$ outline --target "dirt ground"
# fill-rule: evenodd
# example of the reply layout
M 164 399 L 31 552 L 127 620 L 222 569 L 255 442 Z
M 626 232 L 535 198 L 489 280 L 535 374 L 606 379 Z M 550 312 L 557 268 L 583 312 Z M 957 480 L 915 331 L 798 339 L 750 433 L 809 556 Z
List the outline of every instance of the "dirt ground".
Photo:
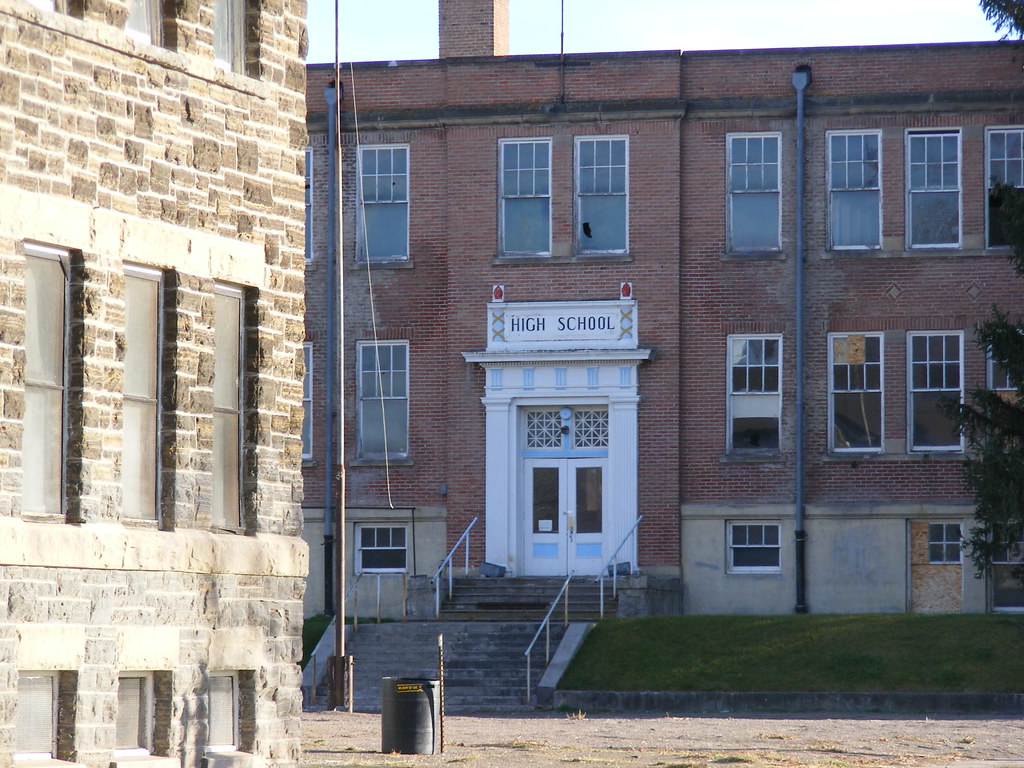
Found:
M 646 768 L 715 768 L 733 763 L 751 768 L 797 768 L 801 766 L 858 767 L 934 766 L 1024 768 L 1024 720 L 1016 717 L 814 716 L 679 716 L 540 713 L 517 716 L 470 717 L 449 715 L 444 722 L 444 754 L 430 756 L 380 755 L 381 715 L 326 711 L 303 714 L 303 768 L 339 768 L 375 766 L 423 768 L 461 764 L 474 768 L 564 768 L 568 764 Z

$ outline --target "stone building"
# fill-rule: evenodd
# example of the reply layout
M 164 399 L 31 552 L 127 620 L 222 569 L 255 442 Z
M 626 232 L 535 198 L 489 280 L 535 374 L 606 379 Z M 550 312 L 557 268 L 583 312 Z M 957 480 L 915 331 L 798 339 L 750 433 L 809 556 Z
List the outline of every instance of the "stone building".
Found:
M 996 305 L 1018 313 L 1024 304 L 1024 282 L 1012 277 L 990 188 L 994 179 L 1024 185 L 1024 110 L 1019 47 L 1001 43 L 767 50 L 508 56 L 505 0 L 452 0 L 441 3 L 439 60 L 354 64 L 341 87 L 342 248 L 345 312 L 343 403 L 350 574 L 429 574 L 475 517 L 470 564 L 490 563 L 517 577 L 599 573 L 619 545 L 650 610 L 721 613 L 1020 610 L 1024 602 L 999 565 L 989 578 L 976 578 L 957 546 L 973 509 L 962 475 L 963 443 L 937 404 L 977 386 L 1008 387 L 973 340 L 973 328 Z M 312 218 L 309 274 L 326 274 L 330 112 L 323 100 L 333 69 L 312 64 L 308 76 Z M 308 434 L 306 512 L 314 560 L 322 548 L 319 519 L 325 500 L 324 433 Z M 323 280 L 308 283 L 307 340 L 315 372 L 329 365 Z M 328 393 L 315 375 L 309 404 L 318 426 Z M 315 577 L 306 611 L 320 609 Z
M 175 3 L 111 0 L 0 0 L 0 566 L 0 765 L 167 766 L 292 766 L 297 764 L 302 597 L 309 554 L 300 536 L 303 296 L 304 3 L 227 0 Z

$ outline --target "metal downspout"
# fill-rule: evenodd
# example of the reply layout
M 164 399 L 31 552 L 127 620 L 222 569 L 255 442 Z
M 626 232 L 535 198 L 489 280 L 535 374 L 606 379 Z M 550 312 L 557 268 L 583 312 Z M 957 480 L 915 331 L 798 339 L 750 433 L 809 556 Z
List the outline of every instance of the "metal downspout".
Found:
M 795 426 L 796 436 L 795 477 L 795 535 L 796 613 L 805 613 L 809 610 L 806 601 L 806 582 L 807 578 L 805 558 L 806 540 L 805 522 L 804 455 L 805 430 L 804 425 L 805 329 L 804 314 L 805 300 L 804 206 L 805 149 L 804 143 L 804 92 L 811 82 L 811 68 L 802 64 L 793 71 L 792 83 L 796 93 L 796 200 L 795 207 L 796 229 L 795 254 L 796 269 L 795 286 L 796 344 L 795 365 Z
M 328 113 L 328 207 L 327 247 L 326 348 L 325 403 L 326 409 L 324 428 L 325 445 L 324 458 L 324 591 L 325 613 L 336 616 L 334 594 L 334 510 L 333 487 L 335 391 L 336 350 L 335 345 L 336 306 L 335 285 L 336 278 L 338 198 L 337 191 L 336 88 L 331 85 L 324 90 Z

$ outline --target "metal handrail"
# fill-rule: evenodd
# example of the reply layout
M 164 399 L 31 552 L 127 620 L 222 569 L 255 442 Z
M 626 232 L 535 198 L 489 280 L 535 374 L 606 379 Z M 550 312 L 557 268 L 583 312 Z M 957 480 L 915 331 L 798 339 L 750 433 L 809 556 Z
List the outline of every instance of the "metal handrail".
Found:
M 382 596 L 381 583 L 383 578 L 393 577 L 401 579 L 401 601 L 402 621 L 406 621 L 407 613 L 406 601 L 407 585 L 407 574 L 390 572 L 382 573 L 366 573 L 362 572 L 357 574 L 353 583 L 345 599 L 346 606 L 350 598 L 354 596 L 352 616 L 353 620 L 353 632 L 358 631 L 359 620 L 360 616 L 359 609 L 359 596 L 357 589 L 359 583 L 364 576 L 375 577 L 376 581 L 376 621 L 379 625 L 382 621 Z
M 439 618 L 440 608 L 440 582 L 439 578 L 446 565 L 448 566 L 448 598 L 452 597 L 453 581 L 451 562 L 457 550 L 464 540 L 466 540 L 464 573 L 468 575 L 469 569 L 469 535 L 471 530 L 478 521 L 479 517 L 474 517 L 432 576 L 431 580 L 435 587 L 435 618 Z
M 612 581 L 613 597 L 617 595 L 617 581 L 618 571 L 617 567 L 612 567 L 612 564 L 625 544 L 634 533 L 645 516 L 640 515 L 630 529 L 624 536 L 618 546 L 605 563 L 602 568 L 599 574 L 595 577 L 594 581 L 598 582 L 600 587 L 600 611 L 599 615 L 602 620 L 604 616 L 604 580 L 609 567 L 611 567 L 612 575 Z M 635 573 L 634 564 L 631 559 L 630 564 L 630 574 Z
M 524 653 L 526 658 L 527 674 L 526 702 L 530 703 L 531 691 L 532 668 L 531 653 L 542 632 L 546 627 L 545 667 L 550 663 L 550 619 L 560 599 L 565 593 L 564 612 L 564 626 L 568 626 L 568 613 L 569 599 L 568 588 L 575 573 L 571 572 L 566 578 L 559 592 L 552 602 L 545 616 Z

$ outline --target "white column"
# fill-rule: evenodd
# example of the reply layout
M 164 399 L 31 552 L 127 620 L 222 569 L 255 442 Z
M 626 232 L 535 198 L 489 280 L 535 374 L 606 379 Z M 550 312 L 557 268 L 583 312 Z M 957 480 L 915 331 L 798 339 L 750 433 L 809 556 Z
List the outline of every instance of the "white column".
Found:
M 485 555 L 487 562 L 505 566 L 513 573 L 520 571 L 516 562 L 517 520 L 515 513 L 515 490 L 514 452 L 509 449 L 515 432 L 515 412 L 511 405 L 511 398 L 503 395 L 494 396 L 489 394 L 481 400 L 485 407 L 486 436 L 485 507 Z
M 638 399 L 634 367 L 630 385 L 621 387 L 620 391 L 611 394 L 609 400 L 609 496 L 610 510 L 609 519 L 608 555 L 620 544 L 638 516 Z M 636 563 L 637 554 L 635 540 L 626 545 L 620 553 L 619 559 Z

